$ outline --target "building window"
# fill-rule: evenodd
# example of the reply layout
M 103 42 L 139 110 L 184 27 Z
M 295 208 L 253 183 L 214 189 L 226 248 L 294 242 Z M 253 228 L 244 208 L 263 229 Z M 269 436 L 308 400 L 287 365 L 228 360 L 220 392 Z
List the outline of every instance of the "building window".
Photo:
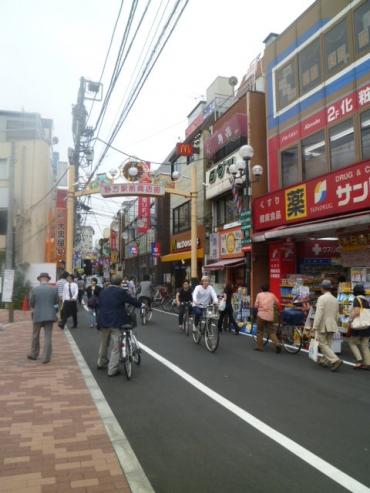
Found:
M 327 72 L 330 74 L 336 72 L 348 64 L 350 56 L 349 51 L 347 29 L 347 20 L 344 19 L 329 31 L 325 35 L 325 60 Z
M 322 131 L 309 137 L 302 142 L 302 157 L 303 179 L 305 181 L 321 175 L 327 170 L 327 166 L 325 156 L 325 141 L 324 132 Z
M 358 9 L 355 10 L 354 15 L 355 42 L 356 53 L 360 55 L 368 51 L 370 46 L 370 0 L 366 0 Z
M 282 151 L 281 156 L 281 168 L 282 186 L 283 188 L 300 182 L 300 173 L 298 151 L 298 147 L 295 147 Z
M 7 180 L 8 178 L 8 163 L 7 159 L 0 159 L 0 180 Z
M 7 233 L 7 210 L 0 210 L 0 235 L 6 235 Z
M 370 110 L 367 111 L 361 114 L 361 140 L 362 154 L 362 158 L 363 160 L 368 159 L 370 159 Z
M 190 201 L 181 205 L 173 210 L 173 232 L 174 234 L 190 230 Z
M 302 95 L 320 83 L 321 79 L 321 72 L 320 49 L 320 39 L 317 39 L 305 48 L 299 55 L 298 61 L 299 65 L 299 71 L 300 89 Z
M 36 127 L 36 123 L 34 119 L 23 119 L 19 120 L 7 120 L 7 141 L 18 140 L 32 140 L 40 138 L 40 132 L 38 132 Z
M 355 163 L 356 159 L 355 152 L 354 129 L 352 119 L 333 127 L 329 130 L 330 146 L 331 164 L 332 170 L 337 170 Z
M 216 225 L 219 226 L 230 223 L 234 222 L 238 219 L 238 215 L 235 202 L 231 194 L 219 198 L 216 203 Z
M 279 108 L 282 108 L 297 98 L 297 82 L 296 63 L 295 59 L 289 63 L 282 68 L 277 71 L 276 77 L 276 81 L 278 100 L 278 104 Z

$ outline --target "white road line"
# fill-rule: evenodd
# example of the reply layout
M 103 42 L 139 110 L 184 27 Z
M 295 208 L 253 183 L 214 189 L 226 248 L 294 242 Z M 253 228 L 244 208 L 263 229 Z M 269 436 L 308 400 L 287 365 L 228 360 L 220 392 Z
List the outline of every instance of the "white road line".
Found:
M 370 488 L 338 469 L 286 436 L 271 427 L 211 389 L 171 362 L 142 343 L 140 342 L 141 348 L 151 356 L 210 398 L 231 412 L 251 426 L 295 455 L 299 458 L 349 491 L 357 493 L 370 493 Z

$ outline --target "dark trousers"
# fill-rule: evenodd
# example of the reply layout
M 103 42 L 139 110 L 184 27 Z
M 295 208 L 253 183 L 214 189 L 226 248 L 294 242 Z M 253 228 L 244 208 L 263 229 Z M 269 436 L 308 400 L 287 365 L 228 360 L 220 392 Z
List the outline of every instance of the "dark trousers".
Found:
M 233 313 L 233 309 L 231 303 L 226 303 L 226 306 L 224 311 L 219 311 L 218 329 L 221 331 L 223 327 L 223 322 L 226 314 L 228 315 L 229 325 L 229 331 L 232 325 L 237 332 L 239 330 L 234 318 Z
M 84 292 L 84 290 L 79 290 L 78 293 L 78 302 L 81 304 L 83 298 Z
M 179 320 L 178 318 L 179 325 L 182 325 L 185 311 L 185 309 L 187 309 L 190 317 L 192 312 L 192 308 L 191 304 L 187 305 L 183 304 L 180 304 L 179 307 Z
M 63 326 L 66 324 L 67 320 L 71 315 L 73 319 L 73 326 L 77 326 L 77 301 L 71 300 L 68 300 L 64 301 L 63 306 L 61 317 L 61 321 L 60 325 Z

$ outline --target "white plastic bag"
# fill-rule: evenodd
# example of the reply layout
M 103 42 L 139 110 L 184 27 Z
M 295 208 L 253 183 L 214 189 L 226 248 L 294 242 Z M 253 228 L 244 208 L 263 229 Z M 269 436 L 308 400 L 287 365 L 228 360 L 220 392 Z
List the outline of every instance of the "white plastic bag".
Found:
M 316 334 L 315 337 L 310 340 L 309 349 L 309 357 L 312 361 L 316 362 L 318 361 L 319 343 L 317 339 Z
M 223 297 L 219 302 L 218 309 L 220 311 L 224 311 L 226 308 L 226 301 Z

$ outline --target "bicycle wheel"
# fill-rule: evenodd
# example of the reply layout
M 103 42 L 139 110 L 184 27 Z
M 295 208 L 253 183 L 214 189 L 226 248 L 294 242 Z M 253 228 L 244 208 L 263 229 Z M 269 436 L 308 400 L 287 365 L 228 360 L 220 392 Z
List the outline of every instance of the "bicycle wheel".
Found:
M 140 311 L 140 315 L 141 323 L 142 325 L 146 325 L 147 321 L 147 313 L 145 308 L 141 308 Z
M 197 344 L 199 344 L 201 340 L 202 334 L 201 327 L 202 329 L 202 323 L 204 323 L 205 322 L 201 319 L 199 322 L 197 327 L 194 326 L 194 330 L 192 332 L 193 341 Z
M 190 323 L 189 314 L 186 306 L 184 314 L 183 323 L 182 328 L 183 326 L 183 331 L 185 332 L 186 336 L 190 336 L 189 335 L 190 328 L 189 327 Z
M 219 342 L 219 332 L 218 327 L 214 324 L 212 320 L 208 320 L 205 329 L 205 343 L 206 347 L 209 352 L 214 352 L 218 348 Z
M 280 329 L 280 336 L 281 342 L 285 349 L 288 353 L 295 354 L 299 352 L 302 346 L 302 332 L 299 327 L 287 325 L 283 325 Z
M 141 350 L 136 340 L 135 336 L 133 336 L 132 339 L 132 357 L 133 361 L 136 365 L 140 365 L 141 361 Z
M 126 357 L 125 357 L 123 362 L 124 364 L 124 368 L 126 376 L 127 379 L 130 380 L 132 376 L 132 350 L 131 343 L 128 337 L 126 339 Z

